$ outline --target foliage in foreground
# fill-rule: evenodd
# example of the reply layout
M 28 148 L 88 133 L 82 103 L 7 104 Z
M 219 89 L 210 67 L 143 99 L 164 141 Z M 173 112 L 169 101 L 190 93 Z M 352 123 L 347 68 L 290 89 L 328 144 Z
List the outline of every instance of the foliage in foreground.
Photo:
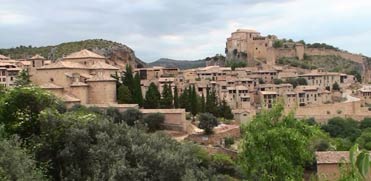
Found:
M 41 169 L 36 166 L 36 161 L 32 157 L 25 149 L 21 147 L 21 143 L 17 137 L 18 136 L 13 136 L 8 139 L 4 137 L 4 129 L 2 125 L 0 125 L 0 180 L 6 181 L 17 180 L 46 180 L 44 174 Z
M 282 114 L 283 106 L 280 104 L 275 106 L 269 111 L 265 111 L 255 117 L 251 123 L 242 128 L 243 138 L 241 145 L 241 151 L 239 155 L 240 163 L 243 167 L 249 179 L 254 180 L 258 179 L 265 180 L 301 180 L 303 175 L 304 168 L 307 164 L 311 164 L 314 159 L 314 151 L 311 147 L 313 140 L 321 135 L 320 129 L 314 126 L 307 125 L 302 121 L 297 120 L 291 115 L 286 116 Z
M 358 144 L 356 144 L 350 149 L 349 154 L 349 163 L 343 163 L 341 167 L 341 176 L 339 180 L 342 181 L 346 181 L 350 180 L 355 181 L 362 181 L 369 180 L 368 175 L 370 168 L 371 165 L 369 152 L 365 151 L 360 151 L 358 148 Z

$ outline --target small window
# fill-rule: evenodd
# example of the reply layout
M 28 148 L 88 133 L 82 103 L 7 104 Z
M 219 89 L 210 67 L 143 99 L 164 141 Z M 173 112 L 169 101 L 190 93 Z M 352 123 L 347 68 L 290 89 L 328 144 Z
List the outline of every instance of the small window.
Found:
M 50 82 L 53 82 L 55 80 L 52 78 L 50 78 Z

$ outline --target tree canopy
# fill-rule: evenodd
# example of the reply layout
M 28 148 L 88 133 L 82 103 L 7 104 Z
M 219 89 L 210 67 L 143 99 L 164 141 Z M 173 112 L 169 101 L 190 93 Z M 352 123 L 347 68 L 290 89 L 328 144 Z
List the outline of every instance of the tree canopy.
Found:
M 321 132 L 318 128 L 308 125 L 303 122 L 296 119 L 291 115 L 282 115 L 283 107 L 280 103 L 268 111 L 264 111 L 256 116 L 250 123 L 242 128 L 243 138 L 241 146 L 241 151 L 239 155 L 240 163 L 243 167 L 249 179 L 254 180 L 258 179 L 263 180 L 301 180 L 303 175 L 304 167 L 306 164 L 312 162 L 314 158 L 313 151 L 310 147 L 313 138 L 320 134 Z

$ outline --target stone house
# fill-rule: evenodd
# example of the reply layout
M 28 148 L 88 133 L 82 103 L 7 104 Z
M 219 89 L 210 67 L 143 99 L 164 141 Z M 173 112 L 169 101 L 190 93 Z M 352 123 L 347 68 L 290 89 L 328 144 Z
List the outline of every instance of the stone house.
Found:
M 43 58 L 39 56 L 31 59 L 32 63 L 30 71 L 32 82 L 62 98 L 64 101 L 70 105 L 78 103 L 81 104 L 107 104 L 116 103 L 116 80 L 110 77 L 117 73 L 119 69 L 106 63 L 106 59 L 102 56 L 85 49 L 71 54 L 56 62 L 46 65 Z
M 0 85 L 2 86 L 9 87 L 14 86 L 14 84 L 18 74 L 21 70 L 22 69 L 18 68 L 15 64 L 7 63 L 3 63 L 1 60 L 0 62 Z

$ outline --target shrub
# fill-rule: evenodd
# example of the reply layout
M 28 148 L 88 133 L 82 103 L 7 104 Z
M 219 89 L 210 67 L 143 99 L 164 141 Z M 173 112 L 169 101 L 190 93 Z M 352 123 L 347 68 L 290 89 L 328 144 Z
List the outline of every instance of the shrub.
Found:
M 154 131 L 163 129 L 163 125 L 165 118 L 163 114 L 159 113 L 152 113 L 145 115 L 143 119 L 143 122 L 147 125 L 149 133 L 150 132 L 154 132 Z
M 123 112 L 121 116 L 123 121 L 127 124 L 131 126 L 134 126 L 136 122 L 142 119 L 143 115 L 139 110 L 131 108 L 127 109 L 127 110 Z
M 234 138 L 229 136 L 228 137 L 224 137 L 224 143 L 225 147 L 229 148 L 229 147 L 235 143 Z
M 199 122 L 200 122 L 198 127 L 202 129 L 204 129 L 205 134 L 212 134 L 213 132 L 213 128 L 218 125 L 218 122 L 216 117 L 209 113 L 201 113 L 199 116 Z

